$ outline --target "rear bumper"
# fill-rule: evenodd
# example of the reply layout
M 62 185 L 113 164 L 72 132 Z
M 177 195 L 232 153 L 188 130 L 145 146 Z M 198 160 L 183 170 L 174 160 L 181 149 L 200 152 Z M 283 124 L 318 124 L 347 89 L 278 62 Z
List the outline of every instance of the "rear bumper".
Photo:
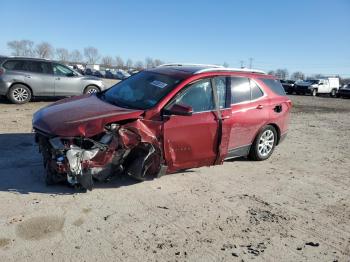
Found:
M 9 87 L 9 85 L 0 78 L 0 95 L 7 95 Z

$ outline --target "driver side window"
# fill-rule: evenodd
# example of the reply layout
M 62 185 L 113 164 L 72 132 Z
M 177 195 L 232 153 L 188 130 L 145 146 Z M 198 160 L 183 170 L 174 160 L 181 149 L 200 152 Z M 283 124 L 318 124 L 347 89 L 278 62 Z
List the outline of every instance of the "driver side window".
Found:
M 72 75 L 73 73 L 73 71 L 66 67 L 62 65 L 58 64 L 53 64 L 53 69 L 54 75 L 61 76 L 65 76 Z
M 204 79 L 206 80 L 201 80 L 192 84 L 178 97 L 176 99 L 172 104 L 176 103 L 177 104 L 181 104 L 189 106 L 191 106 L 193 110 L 193 112 L 198 112 L 209 111 L 214 109 L 214 104 L 213 100 L 212 89 L 210 79 Z

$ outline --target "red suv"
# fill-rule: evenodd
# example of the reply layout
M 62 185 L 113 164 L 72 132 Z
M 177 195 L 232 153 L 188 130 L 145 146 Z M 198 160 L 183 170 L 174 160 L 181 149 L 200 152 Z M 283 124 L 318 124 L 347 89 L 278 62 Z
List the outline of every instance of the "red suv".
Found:
M 115 175 L 126 174 L 141 180 L 159 177 L 164 174 L 190 168 L 222 164 L 225 159 L 247 156 L 254 160 L 264 160 L 270 157 L 276 145 L 280 143 L 287 134 L 291 102 L 285 94 L 283 87 L 277 79 L 258 70 L 234 69 L 205 65 L 168 64 L 153 69 L 142 71 L 115 85 L 110 89 L 100 93 L 68 98 L 57 102 L 36 112 L 33 119 L 33 126 L 46 169 L 46 180 L 48 184 L 66 181 L 73 185 L 91 190 L 94 179 L 107 180 Z

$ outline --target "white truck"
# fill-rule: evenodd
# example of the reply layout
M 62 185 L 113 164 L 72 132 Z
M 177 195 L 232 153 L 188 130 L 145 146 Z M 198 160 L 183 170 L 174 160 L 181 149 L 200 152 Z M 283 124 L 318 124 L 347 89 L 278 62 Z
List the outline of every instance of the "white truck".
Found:
M 295 89 L 296 93 L 305 94 L 305 93 L 309 93 L 314 96 L 315 96 L 319 94 L 329 94 L 333 97 L 336 97 L 338 91 L 340 87 L 340 82 L 338 77 L 324 77 L 326 78 L 312 79 L 303 81 L 296 84 Z

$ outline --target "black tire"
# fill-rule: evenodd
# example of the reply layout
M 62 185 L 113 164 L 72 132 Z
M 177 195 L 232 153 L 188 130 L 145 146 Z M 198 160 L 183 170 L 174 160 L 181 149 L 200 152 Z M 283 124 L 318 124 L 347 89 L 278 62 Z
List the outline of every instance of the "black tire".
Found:
M 316 95 L 317 97 L 317 89 L 312 89 L 311 91 L 311 95 L 315 97 Z
M 334 98 L 337 97 L 337 90 L 336 89 L 332 89 L 331 94 L 330 92 L 330 96 Z
M 32 96 L 31 91 L 28 87 L 22 84 L 14 84 L 10 89 L 7 95 L 7 97 L 12 103 L 17 104 L 22 104 L 26 103 L 30 101 Z
M 249 158 L 255 161 L 262 161 L 268 159 L 271 155 L 272 154 L 277 143 L 277 139 L 278 139 L 276 130 L 273 126 L 269 125 L 267 125 L 259 132 L 254 141 L 251 147 L 249 155 Z M 269 138 L 267 143 L 261 141 L 266 141 L 265 138 L 270 137 L 270 134 L 274 135 L 273 136 L 273 140 L 272 142 Z M 265 147 L 268 148 L 268 146 L 272 146 L 266 152 L 261 149 Z
M 100 90 L 97 86 L 91 85 L 87 86 L 84 90 L 84 94 L 91 94 L 100 92 Z

